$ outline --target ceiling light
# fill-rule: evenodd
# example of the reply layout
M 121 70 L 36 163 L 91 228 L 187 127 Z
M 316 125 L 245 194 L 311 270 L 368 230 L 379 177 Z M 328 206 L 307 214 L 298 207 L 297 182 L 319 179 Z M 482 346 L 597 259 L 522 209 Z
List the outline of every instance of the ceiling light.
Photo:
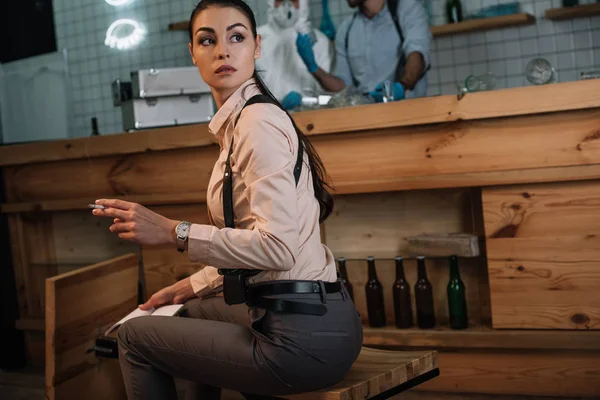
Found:
M 124 50 L 137 46 L 143 39 L 146 33 L 142 26 L 137 21 L 129 19 L 119 19 L 111 24 L 106 33 L 105 44 L 109 47 Z

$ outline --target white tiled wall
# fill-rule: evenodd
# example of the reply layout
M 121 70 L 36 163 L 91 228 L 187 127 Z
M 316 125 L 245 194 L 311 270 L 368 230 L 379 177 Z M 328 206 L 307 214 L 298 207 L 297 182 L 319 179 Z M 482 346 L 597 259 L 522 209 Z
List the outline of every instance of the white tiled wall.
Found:
M 187 48 L 187 33 L 167 31 L 168 23 L 187 19 L 197 0 L 135 0 L 129 5 L 117 8 L 109 5 L 103 0 L 53 0 L 58 48 L 67 48 L 69 52 L 69 65 L 72 78 L 72 103 L 70 137 L 86 136 L 91 133 L 91 117 L 97 117 L 101 134 L 121 132 L 122 126 L 120 109 L 113 107 L 110 86 L 112 81 L 117 78 L 128 81 L 131 70 L 155 67 L 191 66 Z M 430 95 L 456 93 L 456 83 L 462 81 L 470 74 L 493 72 L 497 78 L 497 87 L 504 88 L 529 85 L 524 76 L 524 67 L 531 58 L 541 56 L 547 58 L 557 69 L 560 81 L 576 80 L 579 72 L 600 67 L 600 16 L 556 22 L 543 19 L 545 9 L 561 6 L 561 0 L 521 0 L 522 8 L 538 17 L 535 25 L 502 29 L 434 39 L 432 58 L 433 67 L 429 74 Z M 133 18 L 143 23 L 148 33 L 144 42 L 136 49 L 125 51 L 110 49 L 104 45 L 105 32 L 109 25 L 118 18 Z M 329 0 L 332 17 L 336 26 L 353 11 L 347 6 L 346 0 Z M 483 6 L 511 2 L 507 0 L 463 0 L 464 14 L 474 12 Z M 266 22 L 267 0 L 248 0 L 249 4 L 255 12 L 259 25 Z M 444 0 L 432 0 L 433 25 L 444 23 Z M 313 24 L 318 28 L 321 15 L 321 0 L 311 0 Z M 592 3 L 596 0 L 584 0 L 580 3 Z
M 490 71 L 497 77 L 497 88 L 506 88 L 529 85 L 524 74 L 525 67 L 532 58 L 539 57 L 547 58 L 557 71 L 559 81 L 572 81 L 577 79 L 580 72 L 600 67 L 600 16 L 561 21 L 551 21 L 544 18 L 544 12 L 549 8 L 560 7 L 561 0 L 520 1 L 522 10 L 536 16 L 536 23 L 532 25 L 494 30 L 439 38 L 434 40 L 434 51 L 432 57 L 433 67 L 429 75 L 430 95 L 456 93 L 457 88 L 456 83 L 461 82 L 470 74 L 482 74 Z M 508 3 L 512 1 L 482 0 L 462 0 L 466 14 L 476 11 L 483 6 L 499 3 Z M 433 0 L 434 24 L 444 23 L 443 6 L 445 0 Z M 595 0 L 582 0 L 582 4 L 595 2 Z

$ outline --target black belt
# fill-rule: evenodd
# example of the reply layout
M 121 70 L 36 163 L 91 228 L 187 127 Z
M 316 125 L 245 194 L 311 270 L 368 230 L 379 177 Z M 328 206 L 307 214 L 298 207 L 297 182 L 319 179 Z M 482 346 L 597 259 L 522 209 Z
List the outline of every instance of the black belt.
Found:
M 259 283 L 252 285 L 248 285 L 246 289 L 247 306 L 263 308 L 267 310 L 285 313 L 294 313 L 316 315 L 324 315 L 327 310 L 323 304 L 326 302 L 326 294 L 340 292 L 342 287 L 339 281 L 334 282 L 312 281 L 298 281 L 294 282 L 266 283 Z M 320 294 L 322 304 L 312 304 L 289 300 L 268 298 L 264 296 L 282 295 L 283 294 Z

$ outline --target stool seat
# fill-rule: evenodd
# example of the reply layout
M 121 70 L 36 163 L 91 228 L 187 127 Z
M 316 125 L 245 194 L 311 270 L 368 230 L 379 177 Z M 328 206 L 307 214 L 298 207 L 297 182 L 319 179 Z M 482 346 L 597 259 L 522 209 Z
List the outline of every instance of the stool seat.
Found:
M 328 388 L 313 392 L 287 396 L 280 396 L 276 398 L 292 400 L 343 400 L 366 399 L 384 399 L 415 386 L 438 375 L 438 351 L 391 351 L 362 347 L 360 355 L 342 381 Z

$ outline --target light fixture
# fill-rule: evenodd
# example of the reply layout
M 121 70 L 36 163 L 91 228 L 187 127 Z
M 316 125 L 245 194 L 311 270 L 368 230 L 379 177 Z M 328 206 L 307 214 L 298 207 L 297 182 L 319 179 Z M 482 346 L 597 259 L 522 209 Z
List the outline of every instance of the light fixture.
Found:
M 117 6 L 122 6 L 132 2 L 134 0 L 105 0 L 109 5 L 119 7 Z
M 142 26 L 137 21 L 129 19 L 119 19 L 111 24 L 106 32 L 105 45 L 112 48 L 116 48 L 120 50 L 125 50 L 137 46 L 142 40 L 146 33 Z M 123 34 L 123 32 L 127 32 L 129 30 L 131 32 Z

